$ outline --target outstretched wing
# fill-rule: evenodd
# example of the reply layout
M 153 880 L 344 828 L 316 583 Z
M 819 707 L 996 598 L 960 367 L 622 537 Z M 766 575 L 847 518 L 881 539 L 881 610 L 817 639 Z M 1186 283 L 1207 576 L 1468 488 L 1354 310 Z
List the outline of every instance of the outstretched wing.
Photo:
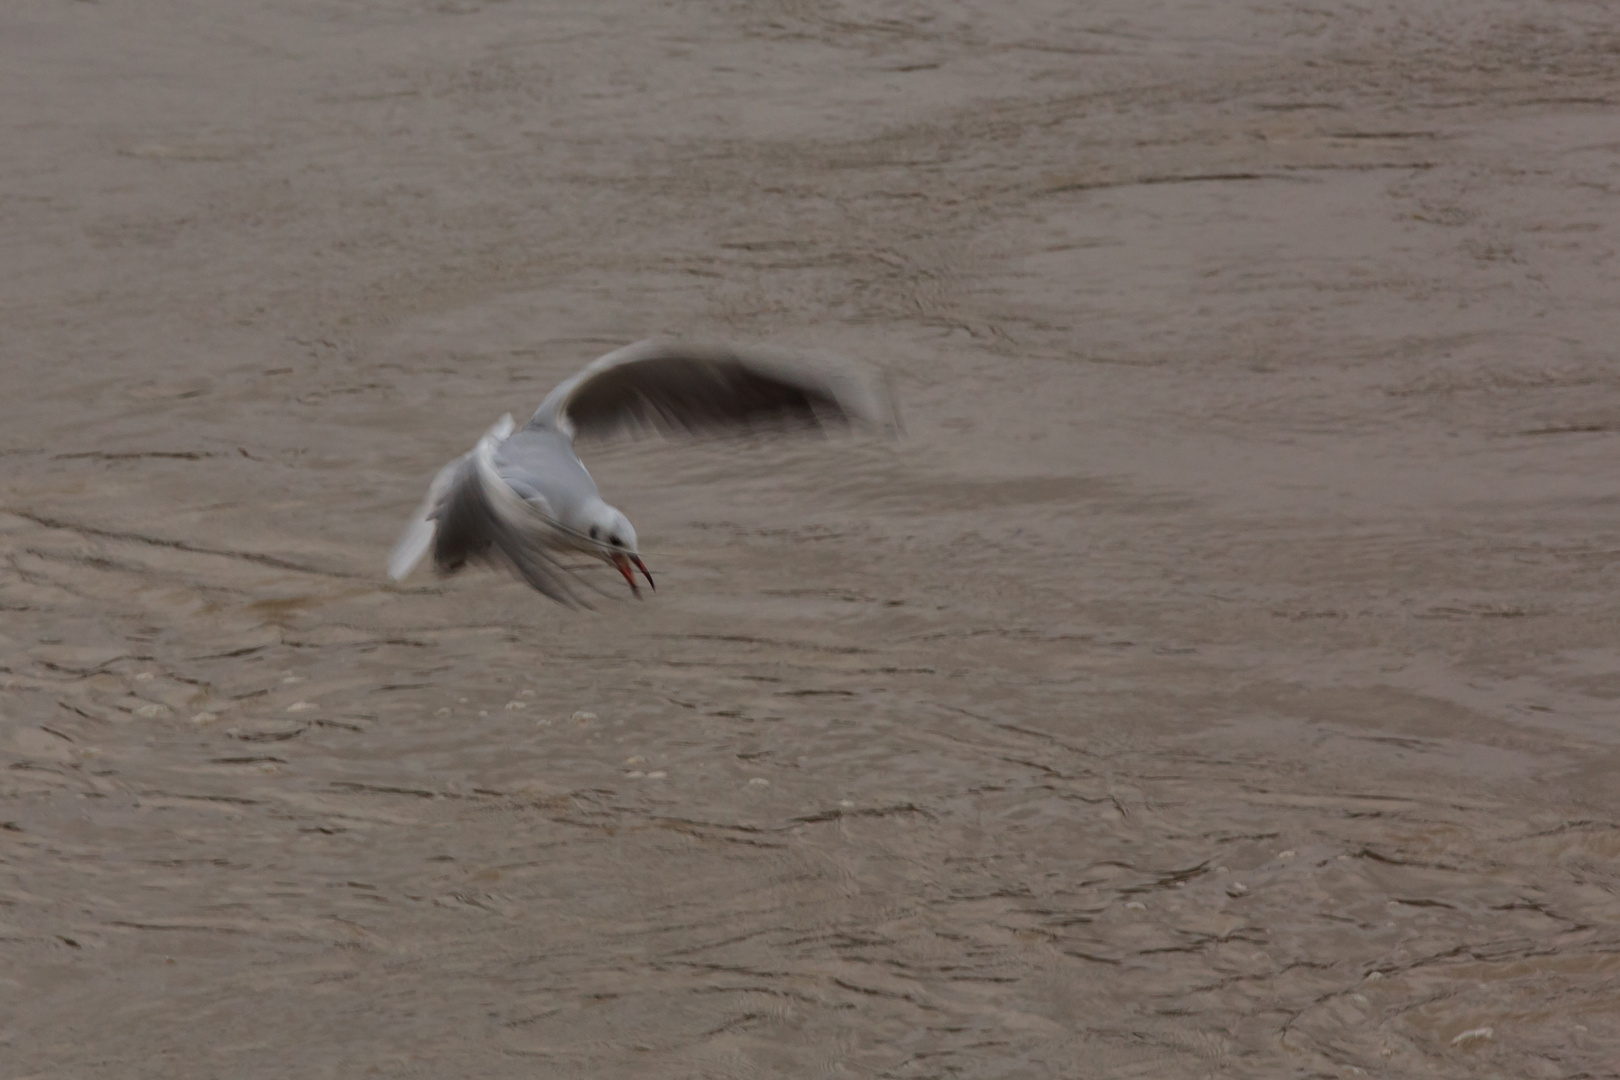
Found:
M 887 391 L 835 358 L 763 348 L 689 345 L 663 339 L 649 339 L 606 354 L 552 391 L 534 414 L 529 426 L 558 428 L 570 437 L 652 433 L 745 432 L 801 426 L 815 429 L 860 422 L 886 430 L 897 426 L 893 407 Z
M 445 466 L 437 475 L 422 506 L 397 543 L 389 561 L 389 575 L 398 581 L 410 573 L 430 549 L 440 571 L 452 571 L 472 561 L 507 567 L 541 593 L 569 606 L 585 606 L 568 585 L 573 573 L 558 561 L 554 540 L 556 527 L 545 504 L 521 498 L 499 475 L 494 459 L 495 448 L 513 431 L 513 419 L 508 415 L 481 438 L 474 450 Z

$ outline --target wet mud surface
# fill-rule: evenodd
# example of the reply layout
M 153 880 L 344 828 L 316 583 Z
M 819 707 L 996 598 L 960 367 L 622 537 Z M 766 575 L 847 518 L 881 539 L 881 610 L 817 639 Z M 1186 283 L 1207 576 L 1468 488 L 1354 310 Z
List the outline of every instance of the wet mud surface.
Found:
M 1435 2 L 1361 5 L 665 3 L 17 3 L 0 12 L 0 466 L 0 1070 L 6 1077 L 1615 1076 L 1620 1058 L 1617 549 L 1619 32 L 1603 5 Z M 601 351 L 654 332 L 832 348 L 882 367 L 901 401 L 904 438 L 608 445 L 586 456 L 607 497 L 634 520 L 660 591 L 573 614 L 492 573 L 386 582 L 385 554 L 437 466 Z

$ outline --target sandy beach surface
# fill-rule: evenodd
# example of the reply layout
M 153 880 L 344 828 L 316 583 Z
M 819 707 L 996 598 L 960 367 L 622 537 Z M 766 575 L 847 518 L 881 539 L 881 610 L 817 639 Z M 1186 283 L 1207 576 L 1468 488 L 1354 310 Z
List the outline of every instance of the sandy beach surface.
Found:
M 1192 3 L 395 0 L 6 0 L 0 20 L 0 1072 L 3 1078 L 1620 1076 L 1620 628 L 1614 601 L 1620 543 L 1620 18 L 1599 2 Z M 607 497 L 632 517 L 660 591 L 573 614 L 493 572 L 386 581 L 385 554 L 437 466 L 601 351 L 651 333 L 811 347 L 859 357 L 893 379 L 905 436 L 606 445 L 587 458 Z

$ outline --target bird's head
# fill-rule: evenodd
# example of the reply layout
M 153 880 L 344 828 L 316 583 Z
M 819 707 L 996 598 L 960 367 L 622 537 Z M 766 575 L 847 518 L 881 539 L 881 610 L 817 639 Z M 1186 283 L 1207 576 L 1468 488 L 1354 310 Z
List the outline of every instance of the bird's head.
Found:
M 636 532 L 628 519 L 619 509 L 600 502 L 587 513 L 582 531 L 595 546 L 594 551 L 598 556 L 619 570 L 634 592 L 637 586 L 632 570 L 632 566 L 640 570 L 652 588 L 656 588 L 649 572 L 637 553 Z

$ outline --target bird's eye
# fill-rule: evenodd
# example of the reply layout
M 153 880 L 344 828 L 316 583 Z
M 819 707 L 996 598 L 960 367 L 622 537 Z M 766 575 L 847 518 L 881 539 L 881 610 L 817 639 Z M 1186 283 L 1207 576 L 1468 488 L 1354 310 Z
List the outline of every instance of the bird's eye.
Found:
M 592 525 L 589 530 L 589 535 L 592 540 L 597 539 L 599 530 L 597 526 Z
M 622 546 L 620 538 L 616 535 L 612 535 L 609 539 L 610 544 L 614 546 Z

